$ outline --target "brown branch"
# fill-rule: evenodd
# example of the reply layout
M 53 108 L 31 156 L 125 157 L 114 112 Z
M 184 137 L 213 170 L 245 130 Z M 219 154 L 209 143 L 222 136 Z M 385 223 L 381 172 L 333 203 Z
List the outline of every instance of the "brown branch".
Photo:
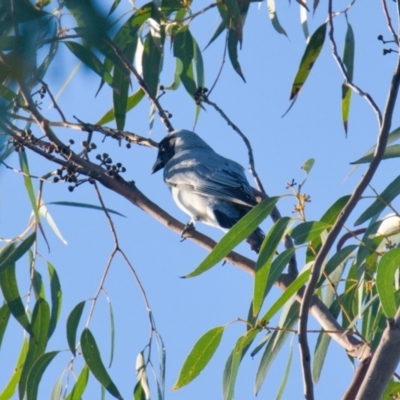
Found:
M 329 233 L 316 258 L 311 273 L 310 279 L 306 287 L 304 294 L 304 298 L 300 308 L 299 335 L 299 343 L 301 352 L 303 373 L 305 380 L 305 391 L 306 399 L 313 399 L 313 386 L 311 377 L 310 354 L 307 335 L 308 311 L 319 279 L 323 263 L 339 234 L 345 222 L 357 204 L 364 191 L 368 186 L 376 171 L 383 156 L 387 142 L 400 83 L 400 59 L 399 57 L 395 70 L 390 87 L 383 118 L 381 118 L 379 113 L 380 127 L 374 156 L 364 175 L 359 182 L 347 203 L 343 209 Z M 333 34 L 332 7 L 332 0 L 329 0 L 329 18 L 330 30 L 329 34 L 333 49 L 337 49 Z M 379 109 L 372 103 L 372 107 L 377 114 Z

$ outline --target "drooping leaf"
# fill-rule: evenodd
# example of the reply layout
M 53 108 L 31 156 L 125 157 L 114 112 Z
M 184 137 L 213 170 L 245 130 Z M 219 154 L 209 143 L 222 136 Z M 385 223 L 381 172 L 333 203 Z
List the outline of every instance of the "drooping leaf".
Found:
M 65 400 L 81 400 L 81 398 L 86 388 L 89 377 L 89 369 L 87 365 L 85 364 L 81 371 L 75 384 L 72 389 L 71 393 L 67 396 Z
M 76 336 L 77 330 L 83 310 L 85 305 L 85 301 L 82 301 L 75 306 L 68 317 L 67 322 L 66 330 L 67 334 L 67 341 L 70 349 L 74 356 L 76 355 Z
M 254 328 L 247 331 L 243 336 L 239 337 L 231 354 L 231 356 L 228 360 L 225 367 L 223 377 L 223 388 L 224 400 L 233 400 L 234 396 L 234 392 L 235 384 L 239 368 L 240 363 L 243 358 L 249 347 L 260 330 L 259 328 Z
M 76 202 L 60 201 L 56 201 L 54 202 L 50 202 L 46 204 L 49 205 L 57 205 L 74 207 L 81 208 L 85 208 L 92 209 L 100 211 L 104 211 L 104 209 L 100 206 L 92 205 L 92 204 Z M 119 212 L 109 208 L 106 208 L 107 212 L 115 214 L 126 218 L 125 214 L 119 213 Z
M 272 197 L 264 200 L 256 206 L 229 230 L 226 234 L 217 244 L 213 250 L 194 271 L 193 271 L 184 277 L 193 277 L 201 274 L 211 268 L 224 258 L 235 247 L 252 233 L 259 225 L 273 210 L 279 198 L 277 197 Z
M 400 194 L 400 176 L 398 176 L 390 183 L 373 203 L 362 213 L 360 217 L 356 220 L 355 225 L 359 225 L 375 216 L 380 214 L 387 206 L 389 204 Z
M 204 49 L 204 50 L 208 48 L 212 42 L 218 38 L 222 32 L 226 30 L 227 26 L 227 24 L 225 20 L 222 20 L 217 28 L 215 32 L 208 43 Z
M 143 78 L 150 92 L 153 96 L 157 96 L 158 87 L 159 83 L 159 76 L 161 71 L 162 65 L 162 47 L 154 40 L 150 33 L 146 37 L 144 44 L 143 56 L 142 57 Z
M 14 317 L 21 325 L 27 332 L 31 333 L 31 326 L 20 295 L 16 278 L 15 269 L 15 264 L 13 263 L 6 268 L 0 270 L 0 286 L 5 300 L 11 313 Z
M 93 335 L 88 328 L 85 328 L 82 333 L 81 338 L 81 347 L 83 356 L 86 363 L 89 369 L 95 377 L 110 394 L 116 398 L 121 400 L 123 399 L 117 388 L 112 380 L 105 367 L 101 359 L 101 355 Z
M 320 236 L 323 231 L 327 229 L 331 228 L 332 225 L 321 221 L 306 221 L 296 226 L 292 231 L 291 235 L 294 240 L 295 244 L 298 245 L 309 242 Z
M 285 233 L 288 225 L 291 219 L 287 217 L 283 217 L 276 222 L 267 234 L 261 247 L 255 270 L 253 302 L 253 317 L 257 316 L 261 308 L 263 302 L 272 261 L 277 248 Z
M 18 152 L 18 153 L 20 164 L 21 169 L 24 174 L 24 181 L 25 185 L 31 204 L 33 212 L 35 216 L 36 222 L 40 221 L 39 213 L 36 199 L 33 186 L 32 180 L 30 176 L 30 174 L 26 152 L 22 151 L 24 152 Z
M 220 326 L 212 329 L 205 333 L 196 343 L 184 362 L 184 363 L 178 377 L 177 381 L 171 390 L 176 390 L 188 384 L 199 375 L 211 359 L 218 347 L 222 338 L 225 326 Z
M 384 313 L 387 318 L 392 318 L 395 316 L 398 306 L 395 299 L 394 292 L 395 291 L 394 284 L 394 275 L 400 264 L 400 248 L 396 248 L 391 250 L 382 256 L 378 266 L 376 278 L 376 283 L 377 289 Z
M 345 41 L 343 56 L 343 62 L 346 68 L 348 81 L 351 82 L 353 81 L 355 47 L 355 40 L 353 31 L 351 26 L 349 22 L 347 25 L 347 31 Z M 342 119 L 345 131 L 347 136 L 348 126 L 348 121 L 350 108 L 350 104 L 352 91 L 347 85 L 343 84 L 342 87 Z
M 286 36 L 288 36 L 286 32 L 279 22 L 278 16 L 276 10 L 275 0 L 268 0 L 267 3 L 268 14 L 274 28 L 278 33 L 283 34 Z
M 290 96 L 290 101 L 297 97 L 300 91 L 308 77 L 309 74 L 322 49 L 325 40 L 326 30 L 326 22 L 317 29 L 311 37 L 301 61 L 299 68 L 293 83 Z
M 288 360 L 283 378 L 276 397 L 276 400 L 280 400 L 281 399 L 288 380 L 289 375 L 292 363 L 293 353 L 293 339 L 291 342 Z
M 59 280 L 58 275 L 53 265 L 49 262 L 47 262 L 50 283 L 51 295 L 51 303 L 52 303 L 50 320 L 49 333 L 49 339 L 54 331 L 61 312 L 62 300 L 62 296 L 61 285 Z
M 27 382 L 26 400 L 35 400 L 37 399 L 39 384 L 45 371 L 47 367 L 53 359 L 60 351 L 51 351 L 53 352 L 46 353 L 37 358 L 33 364 L 31 369 L 28 375 Z
M 0 309 L 0 349 L 1 347 L 2 342 L 4 335 L 9 319 L 9 318 L 11 314 L 10 310 L 7 304 L 4 304 Z
M 236 30 L 231 28 L 228 31 L 227 45 L 229 58 L 234 69 L 243 80 L 245 83 L 246 81 L 242 71 L 240 64 L 238 60 L 238 45 L 239 41 Z

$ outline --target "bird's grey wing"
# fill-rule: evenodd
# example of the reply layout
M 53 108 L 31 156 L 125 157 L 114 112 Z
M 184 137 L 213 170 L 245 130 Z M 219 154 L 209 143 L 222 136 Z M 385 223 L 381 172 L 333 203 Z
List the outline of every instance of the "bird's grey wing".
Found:
M 205 162 L 199 162 L 198 159 L 188 159 L 174 162 L 167 166 L 164 172 L 164 177 L 165 181 L 168 185 L 180 188 L 184 190 L 190 190 L 198 194 L 205 196 L 210 196 L 250 207 L 254 206 L 256 202 L 249 184 L 245 176 L 243 168 L 235 162 L 224 158 L 220 156 L 216 161 L 211 155 Z

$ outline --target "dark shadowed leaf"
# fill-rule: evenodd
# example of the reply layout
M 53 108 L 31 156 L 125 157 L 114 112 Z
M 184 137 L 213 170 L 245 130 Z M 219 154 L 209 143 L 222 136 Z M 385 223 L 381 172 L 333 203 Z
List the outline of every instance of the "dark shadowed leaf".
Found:
M 389 204 L 400 194 L 400 176 L 396 177 L 384 190 L 379 196 L 379 198 L 372 203 L 360 216 L 355 223 L 356 226 L 359 225 L 375 216 L 379 215 L 387 206 Z
M 47 262 L 50 283 L 51 295 L 51 300 L 52 304 L 50 321 L 49 332 L 49 339 L 54 331 L 61 311 L 62 301 L 62 296 L 61 285 L 59 280 L 58 275 L 53 265 L 49 262 Z
M 37 358 L 32 367 L 29 373 L 27 381 L 27 390 L 26 395 L 27 400 L 35 400 L 37 399 L 39 384 L 44 373 L 47 367 L 53 359 L 59 352 L 57 350 L 52 352 L 46 353 Z
M 220 240 L 212 251 L 195 270 L 184 277 L 193 277 L 203 273 L 214 266 L 226 256 L 235 247 L 251 234 L 260 224 L 273 210 L 279 198 L 277 197 L 272 197 L 262 201 L 261 203 L 256 206 L 229 230 L 224 237 Z
M 150 33 L 146 37 L 144 47 L 142 59 L 143 75 L 144 80 L 148 87 L 151 93 L 156 97 L 158 89 L 159 81 L 159 76 L 161 71 L 162 53 L 162 49 L 156 42 L 153 38 Z
M 70 349 L 74 356 L 76 355 L 76 336 L 77 330 L 83 310 L 85 305 L 85 301 L 82 301 L 75 306 L 68 317 L 67 322 L 66 331 L 67 329 L 67 341 Z
M 232 65 L 234 69 L 243 80 L 245 82 L 246 82 L 240 64 L 238 60 L 238 44 L 239 42 L 236 30 L 230 28 L 228 32 L 228 40 L 227 38 L 228 44 L 228 54 Z
M 220 326 L 212 329 L 205 333 L 196 343 L 184 362 L 184 363 L 178 377 L 177 381 L 171 390 L 176 390 L 188 384 L 199 375 L 211 359 L 218 347 L 222 338 L 225 326 Z
M 122 397 L 119 392 L 117 388 L 109 375 L 101 359 L 101 355 L 95 340 L 92 334 L 88 328 L 85 328 L 81 336 L 81 347 L 83 356 L 87 365 L 89 369 L 96 378 L 111 395 L 118 399 L 122 400 Z
M 9 308 L 7 304 L 4 304 L 0 309 L 0 349 L 1 347 L 1 346 L 4 335 L 11 313 Z
M 299 68 L 293 83 L 290 96 L 290 100 L 293 100 L 298 94 L 306 81 L 311 70 L 321 51 L 322 47 L 324 43 L 326 32 L 326 22 L 317 29 L 311 37 L 301 61 Z

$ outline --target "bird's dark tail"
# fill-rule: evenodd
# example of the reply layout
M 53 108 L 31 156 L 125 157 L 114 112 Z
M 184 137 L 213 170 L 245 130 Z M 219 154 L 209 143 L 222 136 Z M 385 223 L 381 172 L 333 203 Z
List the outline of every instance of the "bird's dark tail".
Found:
M 247 244 L 248 242 L 252 250 L 254 251 L 258 254 L 260 250 L 261 245 L 265 237 L 264 233 L 263 232 L 260 228 L 257 228 L 246 240 Z

